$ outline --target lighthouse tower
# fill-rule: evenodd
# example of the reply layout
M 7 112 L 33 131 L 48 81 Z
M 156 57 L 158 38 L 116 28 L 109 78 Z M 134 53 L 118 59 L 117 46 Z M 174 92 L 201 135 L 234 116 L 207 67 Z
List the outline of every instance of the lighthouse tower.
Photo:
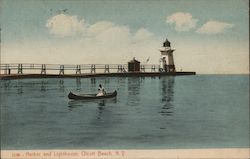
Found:
M 176 49 L 171 49 L 171 44 L 168 40 L 167 38 L 166 40 L 163 44 L 163 46 L 160 50 L 161 54 L 162 68 L 164 72 L 173 72 L 177 71 L 175 70 L 175 66 L 174 62 L 173 53 L 175 50 Z

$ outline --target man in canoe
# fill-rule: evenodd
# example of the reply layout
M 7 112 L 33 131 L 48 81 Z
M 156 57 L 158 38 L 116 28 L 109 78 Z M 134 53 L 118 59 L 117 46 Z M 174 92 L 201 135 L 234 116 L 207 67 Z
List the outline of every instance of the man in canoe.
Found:
M 99 91 L 97 95 L 95 96 L 102 96 L 106 94 L 105 89 L 104 91 L 104 86 L 103 88 L 101 84 L 99 84 L 99 86 L 98 91 Z

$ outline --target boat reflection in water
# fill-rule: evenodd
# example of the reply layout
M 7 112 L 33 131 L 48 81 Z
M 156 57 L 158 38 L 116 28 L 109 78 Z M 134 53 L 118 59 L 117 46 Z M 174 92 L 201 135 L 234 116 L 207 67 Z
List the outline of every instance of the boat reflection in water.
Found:
M 89 103 L 93 104 L 93 103 L 97 105 L 98 106 L 104 107 L 105 106 L 108 104 L 113 103 L 111 104 L 117 103 L 117 100 L 115 96 L 114 98 L 106 99 L 101 99 L 85 100 L 72 100 L 68 102 L 68 107 L 70 108 L 74 108 L 72 109 L 79 107 L 87 105 L 91 104 Z
M 97 106 L 97 119 L 101 119 L 101 116 L 106 107 L 107 106 L 112 104 L 116 104 L 117 102 L 116 96 L 115 98 L 105 99 L 86 100 L 73 100 L 68 102 L 69 111 L 73 111 L 73 110 L 81 107 L 81 108 L 85 107 L 87 108 L 91 105 L 93 107 Z

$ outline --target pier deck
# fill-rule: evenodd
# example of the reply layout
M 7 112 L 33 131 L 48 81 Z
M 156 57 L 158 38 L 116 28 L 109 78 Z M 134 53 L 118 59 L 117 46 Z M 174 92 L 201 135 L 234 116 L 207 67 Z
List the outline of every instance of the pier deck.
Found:
M 0 79 L 11 79 L 34 78 L 74 78 L 78 77 L 82 78 L 95 77 L 117 77 L 140 76 L 168 76 L 191 75 L 195 75 L 195 72 L 165 72 L 159 71 L 161 66 L 157 65 L 140 65 L 140 71 L 134 72 L 127 72 L 128 68 L 127 64 L 94 64 L 72 65 L 50 64 L 0 64 Z
M 197 73 L 193 72 L 176 72 L 172 73 L 148 72 L 137 72 L 135 73 L 104 73 L 86 74 L 66 74 L 62 75 L 54 74 L 12 74 L 6 75 L 2 74 L 0 75 L 0 79 L 15 79 L 34 78 L 75 78 L 79 77 L 79 78 L 98 77 L 128 77 L 135 76 L 142 77 L 165 76 L 173 76 L 190 75 L 194 75 Z

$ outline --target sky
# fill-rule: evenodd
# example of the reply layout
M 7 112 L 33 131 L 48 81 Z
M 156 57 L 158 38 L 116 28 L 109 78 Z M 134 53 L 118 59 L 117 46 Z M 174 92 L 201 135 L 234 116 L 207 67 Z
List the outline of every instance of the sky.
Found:
M 149 57 L 148 64 L 159 64 L 160 53 L 159 50 L 167 37 L 171 43 L 172 48 L 176 49 L 174 53 L 174 58 L 177 71 L 195 71 L 200 74 L 241 74 L 249 73 L 249 0 L 132 0 L 30 0 L 0 0 L 1 44 L 1 63 L 21 63 L 76 64 L 125 64 L 134 57 L 144 64 Z

